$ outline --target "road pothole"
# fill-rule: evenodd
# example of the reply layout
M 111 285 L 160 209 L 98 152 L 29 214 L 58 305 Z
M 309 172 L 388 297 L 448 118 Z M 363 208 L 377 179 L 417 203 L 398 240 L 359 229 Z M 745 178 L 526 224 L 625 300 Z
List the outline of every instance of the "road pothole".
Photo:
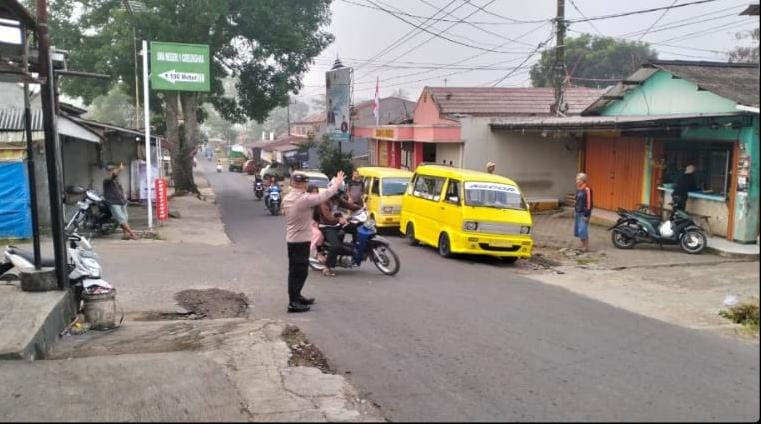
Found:
M 298 327 L 291 325 L 287 325 L 283 331 L 282 336 L 292 353 L 289 359 L 289 366 L 298 366 L 315 367 L 326 373 L 334 374 L 334 370 L 330 366 L 327 360 L 320 350 L 309 341 L 306 336 Z
M 190 315 L 194 315 L 200 318 L 206 318 L 210 319 L 247 317 L 249 312 L 250 303 L 247 297 L 242 293 L 237 293 L 222 289 L 214 288 L 212 289 L 192 289 L 179 292 L 175 294 L 175 299 L 180 306 L 188 311 Z

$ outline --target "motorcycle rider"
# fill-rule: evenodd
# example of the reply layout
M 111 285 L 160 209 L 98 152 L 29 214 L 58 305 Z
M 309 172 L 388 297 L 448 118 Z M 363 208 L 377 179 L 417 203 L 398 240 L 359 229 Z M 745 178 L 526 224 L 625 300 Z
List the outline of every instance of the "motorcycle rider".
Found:
M 364 183 L 360 174 L 358 170 L 355 169 L 352 174 L 352 178 L 347 182 L 347 186 L 348 198 L 353 204 L 361 208 L 363 204 L 362 198 Z
M 111 164 L 105 167 L 110 176 L 103 180 L 103 192 L 105 201 L 108 203 L 113 217 L 119 224 L 123 231 L 123 240 L 135 240 L 139 238 L 130 227 L 128 223 L 127 200 L 118 178 L 124 167 L 123 162 L 117 167 Z
M 326 266 L 323 270 L 323 275 L 331 277 L 335 276 L 334 269 L 336 265 L 338 256 L 342 254 L 351 256 L 353 253 L 352 247 L 346 245 L 339 235 L 340 229 L 348 223 L 347 219 L 343 215 L 340 211 L 341 208 L 353 211 L 360 209 L 359 206 L 348 200 L 347 196 L 339 187 L 337 193 L 329 199 L 320 204 L 318 208 L 320 221 L 319 222 L 321 228 L 325 239 L 330 245 L 326 262 Z
M 271 192 L 277 184 L 276 180 L 274 176 L 270 176 L 266 183 L 265 182 L 264 198 L 265 208 L 269 208 L 269 196 Z

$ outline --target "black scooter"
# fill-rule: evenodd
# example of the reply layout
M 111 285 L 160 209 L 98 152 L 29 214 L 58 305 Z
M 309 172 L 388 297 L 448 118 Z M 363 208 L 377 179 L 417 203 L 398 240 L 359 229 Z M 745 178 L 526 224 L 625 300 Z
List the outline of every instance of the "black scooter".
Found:
M 261 200 L 264 194 L 264 189 L 263 182 L 262 180 L 257 178 L 254 184 L 253 188 L 254 194 L 257 200 Z
M 617 212 L 619 216 L 618 222 L 607 230 L 612 230 L 611 239 L 614 246 L 620 249 L 631 249 L 638 243 L 654 243 L 660 245 L 679 245 L 684 252 L 691 254 L 698 254 L 703 252 L 707 245 L 707 238 L 705 232 L 697 226 L 691 217 L 684 211 L 675 207 L 672 202 L 672 210 L 668 220 L 664 222 L 660 215 L 655 215 L 637 211 L 629 211 L 619 208 Z
M 88 189 L 82 186 L 71 186 L 66 189 L 68 194 L 82 195 L 82 200 L 77 202 L 77 210 L 68 222 L 65 228 L 65 232 L 69 234 L 79 229 L 95 231 L 103 235 L 107 235 L 111 233 L 120 226 L 111 213 L 110 205 L 102 196 L 92 189 Z

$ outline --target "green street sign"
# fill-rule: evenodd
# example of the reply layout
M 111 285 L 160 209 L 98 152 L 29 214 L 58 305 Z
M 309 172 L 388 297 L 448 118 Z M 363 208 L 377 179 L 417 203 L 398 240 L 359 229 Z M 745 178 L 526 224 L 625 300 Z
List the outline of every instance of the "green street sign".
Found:
M 210 91 L 210 63 L 209 45 L 204 45 L 158 42 L 150 42 L 150 77 L 151 87 L 156 90 L 193 91 L 206 92 Z

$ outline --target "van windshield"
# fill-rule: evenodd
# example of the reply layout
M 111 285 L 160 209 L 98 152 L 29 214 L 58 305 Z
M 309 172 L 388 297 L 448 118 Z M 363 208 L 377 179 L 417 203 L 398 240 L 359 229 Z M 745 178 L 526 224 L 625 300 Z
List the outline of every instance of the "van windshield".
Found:
M 319 188 L 327 188 L 329 183 L 330 182 L 326 179 L 320 178 L 309 178 L 308 182 L 318 187 Z
M 408 179 L 404 178 L 382 178 L 382 196 L 391 196 L 400 195 L 404 194 L 408 184 Z
M 516 187 L 509 185 L 497 183 L 477 182 L 464 182 L 465 205 L 472 206 L 502 208 L 511 209 L 526 210 L 527 208 L 523 198 L 520 192 Z

